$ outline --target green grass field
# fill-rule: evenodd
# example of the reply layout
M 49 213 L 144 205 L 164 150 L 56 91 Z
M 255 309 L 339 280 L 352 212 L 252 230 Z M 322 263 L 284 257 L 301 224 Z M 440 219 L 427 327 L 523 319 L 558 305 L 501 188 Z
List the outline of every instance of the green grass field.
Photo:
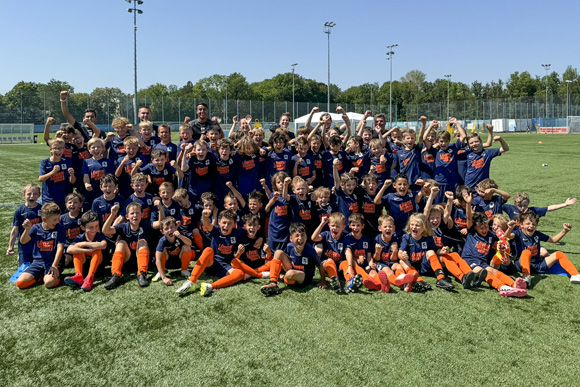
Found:
M 98 279 L 93 291 L 86 293 L 62 286 L 50 291 L 41 286 L 22 291 L 7 281 L 17 267 L 17 258 L 5 256 L 14 208 L 10 206 L 21 203 L 21 187 L 37 180 L 39 161 L 48 155 L 45 145 L 0 146 L 1 184 L 0 194 L 0 282 L 0 354 L 0 386 L 73 385 L 431 385 L 444 386 L 467 385 L 576 385 L 580 377 L 580 286 L 571 285 L 565 276 L 537 276 L 527 299 L 505 299 L 487 285 L 475 291 L 459 289 L 453 293 L 437 289 L 424 294 L 397 292 L 387 294 L 365 291 L 352 295 L 337 295 L 314 287 L 298 291 L 286 289 L 278 297 L 264 298 L 258 290 L 263 281 L 254 280 L 219 291 L 204 299 L 196 292 L 180 298 L 162 283 L 154 283 L 145 289 L 139 288 L 133 274 L 118 290 L 106 291 Z M 579 157 L 576 135 L 505 135 L 512 150 L 492 162 L 492 177 L 511 195 L 523 190 L 529 193 L 533 205 L 557 204 L 578 195 Z M 550 250 L 562 250 L 580 267 L 580 204 L 548 214 L 538 228 L 552 236 L 561 230 L 563 222 L 571 222 L 575 227 L 559 245 L 545 245 Z

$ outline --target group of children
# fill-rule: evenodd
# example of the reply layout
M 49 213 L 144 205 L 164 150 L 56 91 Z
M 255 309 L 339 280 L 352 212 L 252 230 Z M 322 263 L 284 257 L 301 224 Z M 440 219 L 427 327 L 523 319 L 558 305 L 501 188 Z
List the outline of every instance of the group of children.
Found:
M 576 198 L 547 208 L 529 207 L 529 198 L 524 192 L 516 195 L 513 206 L 506 203 L 511 197 L 489 177 L 491 160 L 510 149 L 488 124 L 489 137 L 485 145 L 477 133 L 467 135 L 457 120 L 451 119 L 456 139 L 446 130 L 438 131 L 439 123 L 421 116 L 419 130 L 384 129 L 385 116 L 375 115 L 375 128 L 365 126 L 369 111 L 352 134 L 347 114 L 339 107 L 345 123 L 341 128 L 333 127 L 329 114 L 324 114 L 314 128 L 308 122 L 291 141 L 286 124 L 277 129 L 266 142 L 263 128 L 252 128 L 248 119 L 234 120 L 241 130 L 232 130 L 226 139 L 218 124 L 209 126 L 200 140 L 194 141 L 190 124 L 179 125 L 179 144 L 172 143 L 170 126 L 161 124 L 155 134 L 151 121 L 140 122 L 138 131 L 123 117 L 112 121 L 114 131 L 103 140 L 96 134 L 85 147 L 83 138 L 65 124 L 48 143 L 51 156 L 40 163 L 39 180 L 43 185 L 29 184 L 24 188 L 25 203 L 16 210 L 7 255 L 12 255 L 18 238 L 19 269 L 12 279 L 21 290 L 42 281 L 48 289 L 57 286 L 61 279 L 68 285 L 90 291 L 96 275 L 110 265 L 111 274 L 103 287 L 113 289 L 123 282 L 123 269 L 136 272 L 139 286 L 148 287 L 150 265 L 157 270 L 151 281 L 174 285 L 168 269 L 175 268 L 185 280 L 177 290 L 178 294 L 199 289 L 202 295 L 253 278 L 270 280 L 260 288 L 265 296 L 280 293 L 279 280 L 290 286 L 309 286 L 319 272 L 318 287 L 353 293 L 362 287 L 387 293 L 393 285 L 407 292 L 432 290 L 422 276 L 434 276 L 438 288 L 451 291 L 455 287 L 449 273 L 466 289 L 477 288 L 484 282 L 504 296 L 525 297 L 533 274 L 548 273 L 556 261 L 571 277 L 571 283 L 580 284 L 580 274 L 563 252 L 548 253 L 540 242 L 558 243 L 572 226 L 566 222 L 561 232 L 552 237 L 537 231 L 538 220 L 548 212 L 576 203 Z M 218 278 L 215 282 L 198 283 L 202 272 Z M 75 275 L 62 277 L 63 269 L 72 263 Z M 491 148 L 492 141 L 500 143 L 500 148 Z M 290 122 L 287 113 L 280 122 Z M 42 193 L 42 206 L 37 202 Z

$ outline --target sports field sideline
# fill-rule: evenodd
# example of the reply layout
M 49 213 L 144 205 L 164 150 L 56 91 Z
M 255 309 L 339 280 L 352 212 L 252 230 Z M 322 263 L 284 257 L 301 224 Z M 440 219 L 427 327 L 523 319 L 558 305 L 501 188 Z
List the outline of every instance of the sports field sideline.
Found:
M 564 276 L 536 276 L 527 299 L 504 299 L 486 285 L 478 290 L 435 291 L 409 294 L 397 290 L 389 294 L 363 291 L 353 295 L 339 295 L 319 289 L 284 290 L 281 295 L 265 299 L 258 288 L 264 281 L 254 280 L 219 291 L 206 299 L 195 293 L 180 297 L 160 282 L 141 290 L 132 276 L 118 290 L 107 292 L 98 278 L 93 292 L 85 293 L 62 286 L 50 291 L 41 286 L 21 291 L 7 280 L 17 267 L 17 258 L 5 255 L 15 205 L 21 203 L 22 186 L 37 181 L 39 161 L 49 155 L 45 144 L 1 146 L 0 240 L 4 250 L 0 258 L 0 316 L 0 385 L 304 385 L 562 385 L 576 385 L 580 377 L 580 286 L 572 286 Z M 570 135 L 503 134 L 511 149 L 492 163 L 491 175 L 501 189 L 513 194 L 523 190 L 530 195 L 532 207 L 560 203 L 579 194 L 578 136 Z M 566 221 L 574 227 L 559 245 L 543 244 L 549 251 L 562 250 L 578 268 L 580 264 L 580 204 L 550 213 L 541 220 L 538 230 L 554 236 Z M 434 278 L 426 278 L 433 286 Z

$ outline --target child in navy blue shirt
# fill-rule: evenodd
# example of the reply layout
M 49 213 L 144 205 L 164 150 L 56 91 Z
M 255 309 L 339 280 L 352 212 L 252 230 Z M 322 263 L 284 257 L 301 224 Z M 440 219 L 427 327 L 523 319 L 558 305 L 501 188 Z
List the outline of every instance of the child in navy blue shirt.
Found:
M 67 252 L 67 248 L 73 241 L 77 237 L 82 233 L 81 226 L 81 213 L 84 198 L 81 194 L 75 192 L 68 194 L 65 200 L 68 212 L 60 216 L 60 224 L 64 226 L 66 235 L 65 248 L 65 259 L 64 264 L 67 265 L 72 261 L 72 255 Z
M 301 176 L 296 176 L 292 181 L 292 188 L 293 194 L 290 195 L 290 204 L 292 216 L 292 223 L 302 223 L 306 228 L 307 235 L 310 236 L 320 222 L 315 220 L 315 206 L 309 193 L 309 187 L 306 181 Z
M 93 200 L 103 194 L 100 188 L 100 181 L 106 174 L 115 173 L 115 167 L 114 162 L 104 157 L 105 149 L 105 144 L 103 140 L 99 138 L 92 138 L 88 144 L 90 154 L 93 156 L 83 161 L 82 174 L 86 194 L 85 197 L 86 202 L 92 204 Z
M 344 214 L 346 219 L 352 213 L 358 213 L 360 209 L 360 195 L 355 191 L 357 187 L 357 177 L 349 172 L 339 176 L 338 168 L 339 160 L 335 159 L 333 163 L 333 172 L 335 183 L 334 188 L 338 206 L 338 211 Z
M 470 150 L 459 155 L 459 159 L 467 159 L 467 166 L 465 178 L 465 185 L 473 189 L 474 189 L 479 182 L 489 177 L 489 173 L 492 159 L 508 151 L 510 146 L 499 136 L 494 137 L 493 142 L 500 142 L 501 146 L 500 148 L 483 149 L 483 148 L 481 139 L 477 133 L 473 133 L 467 136 L 467 139 Z
M 163 124 L 158 126 L 158 134 L 160 142 L 155 144 L 152 150 L 161 149 L 165 151 L 168 157 L 168 161 L 175 161 L 177 157 L 177 152 L 178 146 L 171 142 L 171 130 L 170 126 L 166 124 Z
M 321 281 L 318 286 L 321 288 L 326 288 L 326 284 L 322 280 L 325 276 L 324 266 L 321 263 L 316 251 L 307 241 L 306 227 L 300 223 L 294 223 L 289 227 L 290 243 L 282 250 L 277 250 L 271 262 L 270 275 L 270 282 L 266 285 L 262 286 L 261 291 L 266 296 L 273 295 L 279 293 L 279 289 L 277 283 L 283 266 L 285 272 L 284 279 L 285 283 L 292 286 L 306 286 L 312 283 L 317 267 L 320 273 Z
M 155 261 L 158 272 L 151 281 L 156 282 L 160 279 L 168 286 L 173 286 L 173 282 L 166 276 L 166 265 L 168 260 L 173 261 L 171 260 L 180 259 L 181 275 L 187 279 L 191 275 L 188 269 L 191 260 L 196 256 L 191 249 L 192 242 L 189 238 L 182 234 L 177 229 L 176 219 L 170 215 L 161 221 L 160 230 L 163 235 L 157 245 L 155 255 Z
M 138 163 L 140 169 L 136 167 L 135 169 L 147 176 L 148 182 L 148 189 L 149 193 L 156 194 L 161 184 L 168 182 L 172 184 L 176 183 L 176 177 L 182 179 L 184 175 L 179 165 L 173 161 L 170 162 L 167 157 L 167 153 L 162 149 L 154 149 L 151 153 L 151 162 L 143 167 Z
M 529 207 L 530 201 L 529 195 L 524 192 L 518 192 L 514 197 L 514 205 L 508 204 L 503 204 L 503 211 L 506 212 L 511 220 L 517 220 L 520 214 L 526 213 L 530 211 L 534 213 L 539 217 L 545 216 L 548 212 L 553 211 L 567 207 L 573 205 L 577 202 L 577 198 L 568 198 L 564 203 L 551 205 L 547 207 Z
M 16 286 L 21 289 L 27 288 L 33 285 L 42 277 L 46 288 L 52 288 L 58 285 L 60 276 L 63 266 L 61 261 L 64 251 L 64 245 L 66 237 L 64 227 L 59 224 L 60 210 L 59 206 L 55 203 L 47 203 L 43 205 L 41 210 L 42 222 L 33 225 L 29 219 L 24 220 L 23 225 L 24 231 L 20 238 L 20 242 L 24 245 L 31 241 L 33 245 L 33 261 L 23 273 L 19 277 L 16 282 Z
M 67 254 L 72 255 L 75 269 L 75 275 L 64 278 L 65 284 L 75 287 L 80 287 L 83 291 L 87 292 L 92 289 L 94 278 L 98 268 L 102 261 L 102 250 L 107 247 L 107 243 L 105 235 L 100 232 L 99 215 L 92 211 L 88 211 L 81 216 L 80 222 L 83 233 L 76 237 L 66 250 Z M 91 262 L 88 271 L 87 276 L 83 278 L 83 267 L 86 262 Z
M 494 180 L 487 178 L 478 183 L 476 187 L 476 192 L 478 196 L 474 197 L 472 204 L 478 208 L 478 211 L 483 212 L 487 215 L 490 222 L 493 221 L 495 215 L 502 213 L 504 204 L 510 198 L 510 194 L 504 191 L 498 189 L 498 186 Z
M 150 162 L 151 158 L 151 153 L 153 149 L 156 144 L 161 143 L 159 137 L 153 135 L 153 124 L 149 121 L 142 121 L 139 123 L 140 133 L 141 137 L 144 144 L 140 149 L 140 153 L 142 157 L 144 165 L 146 165 Z
M 283 250 L 285 245 L 288 241 L 288 232 L 291 221 L 289 188 L 292 180 L 286 172 L 277 172 L 272 178 L 271 184 L 274 190 L 270 196 L 269 201 L 266 206 L 266 212 L 269 213 L 268 236 L 268 244 L 273 251 L 279 250 Z
M 9 243 L 6 255 L 9 256 L 14 255 L 14 248 L 16 240 L 18 239 L 18 254 L 19 252 L 18 266 L 29 265 L 33 260 L 32 254 L 34 245 L 31 243 L 22 244 L 20 241 L 21 236 L 25 230 L 23 224 L 25 220 L 29 220 L 31 226 L 41 222 L 41 207 L 37 200 L 40 196 L 40 187 L 35 184 L 28 184 L 24 187 L 23 196 L 25 199 L 25 203 L 19 206 L 14 213 L 13 224 L 9 239 Z
M 308 141 L 302 137 L 299 137 L 296 142 L 296 146 L 297 154 L 292 157 L 291 165 L 292 173 L 293 177 L 299 176 L 304 179 L 307 183 L 309 185 L 313 184 L 317 177 L 316 167 L 314 163 L 314 158 L 308 153 L 309 147 Z
M 267 155 L 265 179 L 271 190 L 275 188 L 270 184 L 274 175 L 279 172 L 284 172 L 290 175 L 290 165 L 292 157 L 292 152 L 286 148 L 288 139 L 285 133 L 277 132 L 270 137 L 270 143 L 273 149 Z
M 120 215 L 125 218 L 127 207 L 130 203 L 134 202 L 140 204 L 141 210 L 141 215 L 144 220 L 148 220 L 151 218 L 154 196 L 146 192 L 147 184 L 147 180 L 144 174 L 140 173 L 136 173 L 131 178 L 131 188 L 133 189 L 133 193 L 127 198 L 121 211 Z
M 117 160 L 117 167 L 115 171 L 115 176 L 118 178 L 119 192 L 122 196 L 126 197 L 130 196 L 132 192 L 131 188 L 132 176 L 138 172 L 138 168 L 144 164 L 141 158 L 138 154 L 139 148 L 139 140 L 133 136 L 129 136 L 124 139 L 124 147 L 125 155 Z
M 199 198 L 204 192 L 212 191 L 213 182 L 215 176 L 215 163 L 213 160 L 213 156 L 209 154 L 209 148 L 207 142 L 198 139 L 193 145 L 189 143 L 185 149 L 181 168 L 184 174 L 189 173 L 189 185 L 183 187 L 188 189 L 196 202 Z
M 347 245 L 346 244 L 345 219 L 343 213 L 336 212 L 327 217 L 323 217 L 320 224 L 312 235 L 311 239 L 314 243 L 318 243 L 316 250 L 321 259 L 323 265 L 326 273 L 330 279 L 330 288 L 337 293 L 341 293 L 341 286 L 338 277 L 338 272 L 337 267 L 340 267 L 341 262 L 346 260 L 345 254 Z M 324 275 L 321 281 L 322 287 L 326 287 L 326 281 Z M 328 225 L 328 231 L 321 231 Z
M 392 216 L 395 222 L 396 230 L 399 232 L 405 228 L 408 219 L 416 210 L 416 205 L 422 200 L 423 194 L 423 190 L 415 191 L 410 189 L 409 180 L 405 174 L 399 172 L 393 180 L 393 184 L 395 191 L 384 195 L 391 184 L 391 180 L 386 180 L 381 189 L 377 194 L 374 200 L 375 204 L 382 204 L 386 209 L 388 214 Z
M 65 147 L 65 141 L 59 138 L 55 138 L 49 141 L 51 156 L 41 161 L 39 169 L 39 176 L 38 180 L 42 183 L 42 203 L 55 202 L 61 208 L 61 212 L 65 210 L 65 196 L 72 190 L 72 186 L 76 181 L 74 170 L 69 161 L 62 158 Z

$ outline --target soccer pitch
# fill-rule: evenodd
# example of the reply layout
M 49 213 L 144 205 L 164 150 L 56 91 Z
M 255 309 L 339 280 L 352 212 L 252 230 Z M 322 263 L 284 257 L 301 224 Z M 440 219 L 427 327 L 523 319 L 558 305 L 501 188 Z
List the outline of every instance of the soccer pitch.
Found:
M 197 291 L 180 298 L 174 291 L 183 281 L 175 271 L 176 287 L 166 287 L 161 281 L 141 290 L 133 273 L 125 276 L 126 282 L 116 290 L 106 291 L 102 285 L 107 278 L 97 278 L 92 292 L 74 291 L 64 285 L 50 291 L 40 285 L 23 291 L 7 281 L 17 267 L 17 256 L 5 256 L 15 206 L 22 203 L 22 187 L 29 182 L 37 182 L 39 161 L 50 155 L 45 144 L 0 146 L 1 181 L 0 198 L 0 293 L 0 354 L 0 386 L 105 385 L 433 385 L 575 385 L 580 378 L 580 286 L 571 285 L 566 276 L 535 276 L 527 299 L 502 298 L 485 284 L 478 290 L 463 290 L 458 282 L 453 293 L 438 289 L 425 293 L 405 293 L 396 288 L 392 294 L 364 291 L 351 295 L 339 295 L 315 287 L 293 290 L 281 283 L 282 295 L 265 299 L 258 289 L 266 280 L 252 280 L 214 293 L 211 297 L 202 298 Z M 521 190 L 529 193 L 532 207 L 563 203 L 569 197 L 578 197 L 580 162 L 577 144 L 580 137 L 568 135 L 502 134 L 511 150 L 492 161 L 491 176 L 501 188 L 513 195 Z M 575 265 L 580 268 L 580 204 L 547 214 L 537 229 L 552 236 L 560 231 L 564 222 L 572 222 L 573 230 L 558 244 L 542 244 L 550 251 L 564 251 Z M 425 278 L 434 286 L 435 278 Z

